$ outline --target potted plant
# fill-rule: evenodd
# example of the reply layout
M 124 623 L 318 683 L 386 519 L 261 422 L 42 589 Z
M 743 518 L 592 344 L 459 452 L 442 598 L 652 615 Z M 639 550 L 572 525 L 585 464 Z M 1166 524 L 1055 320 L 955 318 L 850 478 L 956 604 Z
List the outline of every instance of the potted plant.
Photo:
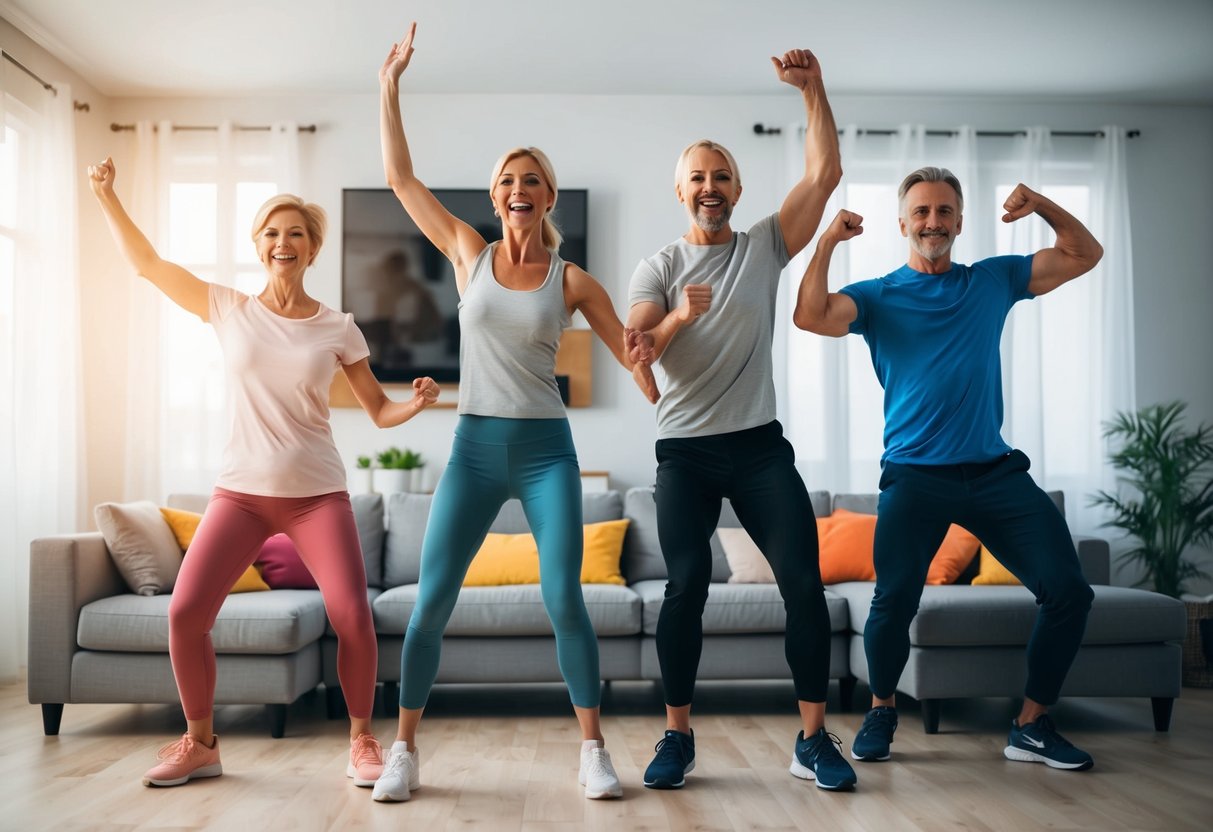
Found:
M 384 495 L 396 492 L 404 492 L 409 490 L 410 470 L 405 468 L 405 452 L 394 446 L 377 453 L 378 466 L 373 473 L 374 491 Z
M 373 474 L 370 456 L 357 456 L 356 465 L 349 478 L 349 490 L 352 495 L 373 493 Z
M 1099 490 L 1091 504 L 1110 508 L 1111 518 L 1102 525 L 1120 528 L 1137 541 L 1135 546 L 1121 555 L 1120 559 L 1141 564 L 1144 573 L 1137 585 L 1151 585 L 1154 591 L 1178 598 L 1185 592 L 1187 581 L 1209 576 L 1184 555 L 1192 547 L 1213 544 L 1213 427 L 1204 424 L 1193 431 L 1185 429 L 1180 420 L 1187 403 L 1177 401 L 1143 408 L 1135 414 L 1121 413 L 1105 426 L 1104 436 L 1120 446 L 1108 458 L 1134 493 L 1124 498 Z M 1184 651 L 1184 682 L 1213 686 L 1213 675 L 1205 660 L 1200 641 L 1200 621 L 1209 617 L 1213 603 L 1188 603 L 1189 635 Z
M 409 472 L 409 481 L 408 490 L 415 493 L 424 492 L 424 472 L 425 461 L 420 453 L 405 448 L 403 453 L 402 464 L 403 469 Z

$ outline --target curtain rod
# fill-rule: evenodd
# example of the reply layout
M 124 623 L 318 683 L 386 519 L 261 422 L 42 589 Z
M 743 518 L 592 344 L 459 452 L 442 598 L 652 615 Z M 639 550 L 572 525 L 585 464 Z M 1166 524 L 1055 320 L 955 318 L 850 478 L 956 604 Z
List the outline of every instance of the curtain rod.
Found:
M 1070 137 L 1103 138 L 1105 134 L 1104 130 L 1084 131 L 1062 130 L 1049 130 L 1050 136 Z M 978 130 L 974 132 L 977 137 L 1018 137 L 1027 135 L 1027 130 L 1014 130 L 1000 131 Z M 899 131 L 892 129 L 861 129 L 857 130 L 859 135 L 886 136 L 898 135 Z M 753 132 L 759 135 L 777 135 L 782 132 L 781 128 L 765 126 L 761 123 L 754 123 Z M 960 134 L 958 130 L 934 129 L 926 129 L 924 135 L 950 137 Z M 1138 138 L 1142 133 L 1137 128 L 1126 131 L 1127 138 Z M 839 130 L 839 135 L 845 131 Z
M 217 125 L 173 125 L 173 131 L 215 131 L 219 129 Z M 238 126 L 233 129 L 240 131 L 252 131 L 263 132 L 272 130 L 272 126 Z M 125 124 L 111 123 L 110 128 L 112 132 L 132 131 L 136 128 L 134 124 Z M 296 131 L 312 133 L 316 132 L 318 126 L 313 125 L 299 125 Z
M 3 52 L 4 58 L 31 77 L 45 89 L 57 96 L 59 91 L 51 84 L 43 79 L 11 55 L 7 52 Z

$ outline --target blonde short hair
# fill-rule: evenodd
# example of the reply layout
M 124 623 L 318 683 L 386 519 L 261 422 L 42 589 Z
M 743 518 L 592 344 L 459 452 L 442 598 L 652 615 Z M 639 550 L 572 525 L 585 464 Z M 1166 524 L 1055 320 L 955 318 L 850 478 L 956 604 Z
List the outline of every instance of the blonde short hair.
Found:
M 490 180 L 490 194 L 493 189 L 504 168 L 510 161 L 523 156 L 531 157 L 538 165 L 553 195 L 553 210 L 558 196 L 558 188 L 553 166 L 549 158 L 540 149 L 533 147 L 517 147 L 508 151 L 499 158 L 494 167 Z M 563 238 L 549 211 L 544 217 L 541 232 L 541 241 L 545 248 L 554 252 L 558 251 Z
M 699 147 L 718 152 L 724 157 L 730 169 L 736 186 L 740 188 L 741 182 L 739 170 L 735 159 L 728 149 L 716 142 L 706 139 L 701 139 L 687 146 L 680 155 L 677 162 L 675 172 L 675 184 L 676 188 L 682 184 L 687 174 L 687 167 L 690 155 Z
M 322 247 L 327 228 L 327 215 L 323 208 L 314 203 L 307 203 L 300 197 L 290 194 L 279 194 L 266 201 L 258 211 L 253 221 L 251 236 L 254 242 L 258 240 L 268 223 L 270 216 L 277 210 L 286 208 L 298 210 L 303 215 L 305 228 L 312 244 L 312 262 Z

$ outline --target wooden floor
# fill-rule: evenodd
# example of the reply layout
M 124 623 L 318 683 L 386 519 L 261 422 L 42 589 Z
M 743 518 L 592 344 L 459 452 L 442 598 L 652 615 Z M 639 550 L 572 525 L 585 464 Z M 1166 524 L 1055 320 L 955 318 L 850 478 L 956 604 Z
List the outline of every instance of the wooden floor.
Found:
M 159 745 L 183 731 L 179 709 L 167 706 L 67 705 L 59 737 L 43 737 L 39 708 L 26 704 L 24 683 L 0 687 L 0 830 L 213 830 L 480 829 L 504 830 L 811 829 L 819 832 L 923 830 L 1213 830 L 1213 691 L 1184 689 L 1169 734 L 1155 734 L 1148 700 L 1071 699 L 1053 710 L 1066 735 L 1097 758 L 1093 771 L 1075 774 L 1004 760 L 1001 753 L 1015 704 L 1002 699 L 946 703 L 939 735 L 925 736 L 915 702 L 904 703 L 892 762 L 855 765 L 861 782 L 856 793 L 827 793 L 787 772 L 797 726 L 790 684 L 701 684 L 696 709 L 697 766 L 683 791 L 646 791 L 640 780 L 664 725 L 655 686 L 644 683 L 613 684 L 604 699 L 604 734 L 626 791 L 621 801 L 586 801 L 576 781 L 579 737 L 561 686 L 439 687 L 434 692 L 420 738 L 422 788 L 408 804 L 377 804 L 345 778 L 346 723 L 325 720 L 323 694 L 309 694 L 290 708 L 285 739 L 270 740 L 261 708 L 228 706 L 216 712 L 226 774 L 173 789 L 148 789 L 139 784 Z M 832 714 L 829 725 L 848 749 L 862 715 Z M 390 740 L 394 720 L 376 719 L 379 737 Z

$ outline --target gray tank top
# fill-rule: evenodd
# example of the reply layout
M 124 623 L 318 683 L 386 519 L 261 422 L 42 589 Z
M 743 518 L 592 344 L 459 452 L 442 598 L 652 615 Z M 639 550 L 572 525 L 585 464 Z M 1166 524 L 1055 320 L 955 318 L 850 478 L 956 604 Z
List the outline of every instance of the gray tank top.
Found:
M 566 413 L 555 378 L 556 355 L 562 332 L 572 322 L 565 304 L 563 280 L 565 262 L 554 252 L 546 278 L 537 289 L 526 291 L 508 289 L 497 282 L 492 269 L 493 253 L 498 243 L 486 245 L 474 262 L 459 306 L 461 374 L 458 413 L 509 418 L 564 418 Z

